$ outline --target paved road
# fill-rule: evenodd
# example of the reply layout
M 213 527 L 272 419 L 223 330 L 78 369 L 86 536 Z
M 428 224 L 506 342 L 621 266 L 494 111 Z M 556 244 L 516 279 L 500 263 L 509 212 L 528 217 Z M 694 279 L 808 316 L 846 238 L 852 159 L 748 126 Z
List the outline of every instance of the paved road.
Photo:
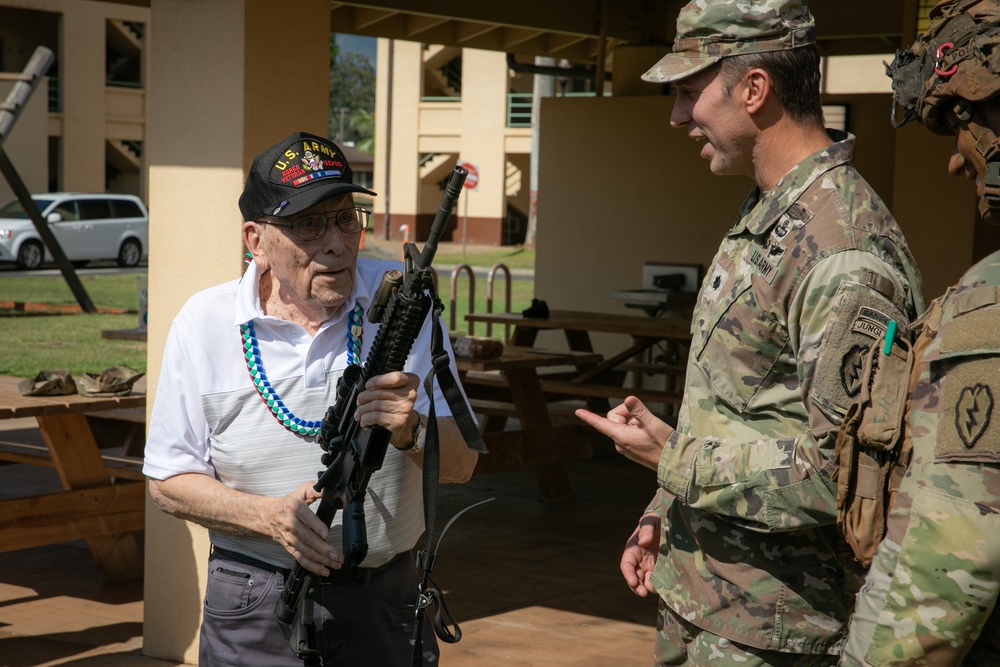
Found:
M 126 268 L 117 266 L 114 262 L 102 263 L 93 262 L 86 267 L 75 269 L 78 276 L 95 275 L 138 274 L 146 274 L 149 266 L 142 264 L 136 267 Z M 0 263 L 0 279 L 7 277 L 21 277 L 32 276 L 36 277 L 55 276 L 62 276 L 61 272 L 53 265 L 48 265 L 43 269 L 28 271 L 21 270 L 14 263 Z

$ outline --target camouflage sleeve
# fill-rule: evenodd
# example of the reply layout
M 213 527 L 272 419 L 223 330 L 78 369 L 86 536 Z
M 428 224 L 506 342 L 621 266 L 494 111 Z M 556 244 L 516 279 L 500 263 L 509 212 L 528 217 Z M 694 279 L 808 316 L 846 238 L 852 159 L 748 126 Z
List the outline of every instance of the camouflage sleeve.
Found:
M 958 665 L 987 626 L 996 607 L 1000 581 L 1000 542 L 994 537 L 1000 533 L 1000 513 L 984 510 L 984 503 L 934 488 L 921 488 L 912 475 L 904 480 L 889 518 L 887 535 L 881 544 L 859 594 L 840 666 Z M 933 477 L 935 485 L 952 484 L 968 496 L 969 489 L 984 488 L 982 480 L 969 480 L 979 471 L 979 466 L 936 466 Z M 995 496 L 986 500 L 995 504 Z
M 919 379 L 909 397 L 906 432 L 913 445 L 911 467 L 900 485 L 887 520 L 887 531 L 859 595 L 841 665 L 1000 665 L 1000 614 L 995 613 L 1000 589 L 1000 427 L 992 413 L 1000 379 L 1000 296 L 996 287 L 1000 271 L 987 265 L 968 272 L 961 286 L 942 300 L 939 323 L 927 322 L 920 340 Z M 972 648 L 974 660 L 962 661 Z
M 902 331 L 910 321 L 881 290 L 906 295 L 901 278 L 889 265 L 868 252 L 846 250 L 821 260 L 807 275 L 788 307 L 788 345 L 796 373 L 783 381 L 795 390 L 783 392 L 784 402 L 757 408 L 757 414 L 770 412 L 782 425 L 772 431 L 790 433 L 789 437 L 776 437 L 761 428 L 762 438 L 740 441 L 695 437 L 676 432 L 670 436 L 659 461 L 658 478 L 661 487 L 692 507 L 727 517 L 751 529 L 776 532 L 836 522 L 836 485 L 830 478 L 835 466 L 834 452 L 838 427 L 859 386 L 856 377 L 863 353 L 884 338 L 887 320 L 894 319 Z M 787 427 L 793 421 L 803 422 L 802 428 Z

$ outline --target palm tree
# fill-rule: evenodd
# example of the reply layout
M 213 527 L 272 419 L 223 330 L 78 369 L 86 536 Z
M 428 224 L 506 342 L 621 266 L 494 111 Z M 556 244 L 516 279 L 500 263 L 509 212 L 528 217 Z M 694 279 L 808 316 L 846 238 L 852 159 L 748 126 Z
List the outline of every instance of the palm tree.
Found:
M 350 124 L 353 131 L 361 137 L 355 144 L 355 148 L 368 154 L 374 154 L 375 144 L 374 134 L 375 126 L 374 116 L 372 111 L 368 109 L 357 109 L 350 115 Z

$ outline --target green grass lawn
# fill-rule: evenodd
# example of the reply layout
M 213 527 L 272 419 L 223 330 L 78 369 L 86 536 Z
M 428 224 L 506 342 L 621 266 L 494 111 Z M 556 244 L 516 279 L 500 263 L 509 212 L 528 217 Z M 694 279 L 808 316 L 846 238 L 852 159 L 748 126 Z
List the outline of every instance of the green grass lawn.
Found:
M 535 263 L 535 251 L 522 248 L 497 248 L 496 250 L 484 251 L 478 250 L 474 253 L 468 253 L 463 257 L 462 252 L 446 252 L 440 251 L 434 256 L 433 265 L 455 265 L 466 263 L 481 267 L 490 267 L 497 263 L 501 263 L 512 269 L 534 269 Z
M 3 333 L 4 344 L 0 353 L 0 374 L 29 377 L 47 368 L 67 368 L 72 374 L 96 373 L 118 363 L 140 371 L 146 371 L 146 343 L 103 339 L 100 332 L 109 329 L 131 329 L 137 326 L 138 293 L 137 274 L 107 276 L 83 276 L 81 281 L 95 307 L 133 311 L 120 315 L 72 313 L 56 314 L 13 313 L 9 310 L 0 310 L 0 329 Z M 0 277 L 0 301 L 60 305 L 77 305 L 76 299 L 61 276 L 49 277 Z
M 499 273 L 494 285 L 492 312 L 510 311 L 519 313 L 530 306 L 534 291 L 534 281 L 520 280 L 511 280 L 511 301 L 508 309 L 506 302 L 505 281 Z M 465 316 L 469 311 L 469 280 L 463 272 L 456 282 L 456 289 L 454 329 L 464 334 L 468 334 L 468 324 L 465 320 Z M 452 328 L 452 307 L 450 303 L 450 276 L 439 276 L 438 292 L 445 307 L 444 320 Z M 486 281 L 480 277 L 475 280 L 476 297 L 472 312 L 481 313 L 488 311 L 486 296 L 487 288 Z M 486 336 L 486 325 L 478 322 L 473 333 L 479 336 Z M 491 336 L 503 340 L 504 330 L 494 327 Z
M 118 363 L 145 372 L 147 345 L 143 342 L 103 339 L 102 330 L 131 329 L 137 326 L 138 293 L 137 274 L 85 276 L 80 279 L 95 306 L 100 309 L 124 309 L 132 312 L 125 314 L 41 314 L 19 313 L 0 308 L 0 333 L 4 341 L 0 353 L 0 374 L 28 378 L 47 368 L 67 368 L 72 374 L 96 373 Z M 62 277 L 0 277 L 0 302 L 16 302 L 61 305 L 76 305 L 76 300 Z M 469 331 L 464 318 L 469 309 L 467 277 L 463 274 L 456 282 L 455 329 L 465 334 Z M 516 280 L 511 282 L 511 311 L 519 312 L 529 306 L 533 293 L 533 282 Z M 450 275 L 439 275 L 439 295 L 445 307 L 444 319 L 449 328 L 452 321 L 452 309 L 450 303 Z M 505 311 L 505 281 L 499 273 L 495 285 L 493 311 Z M 477 278 L 474 312 L 486 312 L 486 280 Z M 476 254 L 475 264 L 489 266 L 487 260 Z M 474 334 L 485 335 L 485 325 L 478 324 Z M 503 329 L 494 329 L 492 336 L 503 339 Z M 511 255 L 508 251 L 496 255 Z

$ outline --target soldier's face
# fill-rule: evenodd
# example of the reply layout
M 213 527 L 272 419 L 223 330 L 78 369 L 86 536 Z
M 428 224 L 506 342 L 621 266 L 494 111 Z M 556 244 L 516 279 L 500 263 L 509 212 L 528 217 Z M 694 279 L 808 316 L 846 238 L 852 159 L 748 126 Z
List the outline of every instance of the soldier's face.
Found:
M 976 141 L 968 130 L 960 129 L 956 140 L 956 144 L 948 165 L 949 173 L 955 176 L 963 176 L 975 183 L 978 197 L 982 198 L 984 194 L 984 181 L 986 170 L 986 162 L 976 149 Z M 977 104 L 976 110 L 979 117 L 984 122 L 996 133 L 1000 136 L 1000 106 L 996 103 Z M 988 211 L 983 215 L 987 222 L 1000 225 L 1000 220 L 994 220 Z
M 677 95 L 670 119 L 671 125 L 676 128 L 685 128 L 691 138 L 702 144 L 701 157 L 709 161 L 711 171 L 717 175 L 742 175 L 753 176 L 751 159 L 753 138 L 752 125 L 749 116 L 740 103 L 743 81 L 736 84 L 730 92 L 725 89 L 717 65 L 683 79 L 675 84 Z

